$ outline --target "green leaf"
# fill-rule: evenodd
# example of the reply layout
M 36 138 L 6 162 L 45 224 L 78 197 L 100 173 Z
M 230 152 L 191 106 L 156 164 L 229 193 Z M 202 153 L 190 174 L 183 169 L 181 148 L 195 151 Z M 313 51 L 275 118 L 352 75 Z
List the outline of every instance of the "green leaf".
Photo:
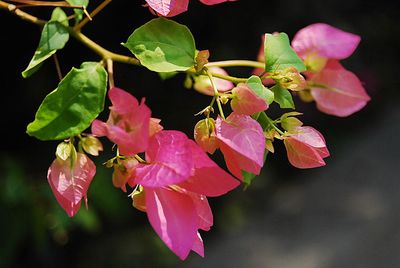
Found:
M 36 50 L 33 57 L 30 62 L 27 68 L 22 72 L 22 76 L 26 78 L 30 76 L 38 70 L 43 62 L 54 54 L 55 54 L 57 50 L 64 48 L 65 45 L 69 39 L 69 34 L 65 26 L 66 24 L 68 27 L 68 21 L 65 20 L 67 16 L 61 9 L 56 8 L 52 14 L 52 20 L 45 25 L 42 32 L 38 48 Z
M 261 126 L 264 132 L 270 125 L 268 118 L 265 112 L 259 112 L 261 113 L 257 113 L 253 115 L 252 114 L 252 118 L 258 122 Z
M 158 18 L 152 20 L 135 30 L 128 39 L 124 46 L 128 48 L 140 61 L 142 65 L 155 72 L 164 72 L 185 71 L 195 65 L 195 54 L 196 52 L 194 39 L 189 29 L 185 26 L 164 18 Z
M 36 114 L 34 121 L 28 125 L 27 130 L 28 134 L 42 140 L 56 140 L 65 139 L 79 134 L 87 128 L 103 109 L 106 91 L 107 81 L 107 73 L 102 65 L 92 62 L 86 62 L 81 65 L 80 69 L 73 68 L 64 78 L 55 90 L 46 96 L 39 108 Z
M 69 23 L 68 18 L 66 14 L 60 7 L 56 7 L 53 11 L 51 16 L 51 20 L 49 21 L 57 21 L 61 23 L 61 24 L 65 26 L 69 26 Z
M 159 77 L 163 80 L 166 80 L 171 78 L 177 75 L 179 73 L 175 72 L 160 72 L 158 73 Z
M 268 104 L 271 104 L 273 102 L 274 98 L 274 93 L 270 90 L 264 86 L 259 76 L 251 76 L 247 81 L 246 83 L 250 89 L 254 91 L 258 96 L 266 100 Z
M 75 6 L 82 6 L 86 8 L 88 6 L 89 2 L 89 0 L 66 0 L 70 5 Z M 85 12 L 81 9 L 74 9 L 75 17 L 75 22 L 77 23 L 82 20 L 84 13 Z
M 247 187 L 249 187 L 253 180 L 257 175 L 254 174 L 246 171 L 244 171 L 242 169 L 243 181 L 245 185 L 245 189 L 247 189 Z M 265 150 L 264 155 L 264 164 L 265 162 L 268 154 L 268 150 Z
M 289 67 L 294 67 L 300 72 L 306 71 L 306 66 L 296 53 L 290 46 L 289 39 L 286 33 L 280 33 L 278 34 L 265 34 L 264 53 L 265 51 L 265 69 L 267 72 L 271 72 L 285 69 Z
M 282 108 L 290 108 L 295 109 L 295 106 L 292 97 L 291 93 L 286 89 L 282 87 L 278 84 L 275 84 L 271 89 L 274 93 L 274 101 L 278 103 L 281 109 Z

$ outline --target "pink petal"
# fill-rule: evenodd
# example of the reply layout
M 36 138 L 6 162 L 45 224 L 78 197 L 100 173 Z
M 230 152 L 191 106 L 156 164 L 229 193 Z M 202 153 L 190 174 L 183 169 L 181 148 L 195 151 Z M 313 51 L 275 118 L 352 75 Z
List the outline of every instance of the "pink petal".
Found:
M 92 122 L 91 129 L 92 134 L 99 137 L 106 136 L 107 136 L 108 132 L 108 129 L 107 124 L 97 119 Z
M 146 161 L 150 164 L 139 164 L 136 170 L 136 183 L 148 187 L 160 187 L 179 183 L 187 179 L 191 175 L 194 165 L 191 149 L 187 145 L 188 137 L 180 131 L 161 131 L 154 135 L 151 139 L 146 155 Z
M 204 257 L 204 248 L 203 241 L 199 233 L 200 232 L 197 232 L 197 236 L 193 244 L 192 249 L 195 252 L 202 257 Z
M 307 126 L 302 126 L 304 127 L 297 127 L 294 132 L 294 134 L 291 134 L 290 137 L 309 145 L 313 147 L 322 148 L 326 147 L 325 141 L 321 133 L 319 132 L 315 129 L 311 127 Z
M 150 223 L 155 231 L 164 242 L 180 259 L 184 260 L 188 255 L 190 251 L 198 241 L 197 234 L 198 218 L 196 214 L 197 212 L 191 197 L 171 190 L 162 188 L 156 189 L 146 189 L 145 197 L 146 201 L 147 215 Z
M 286 148 L 289 162 L 294 166 L 298 168 L 313 168 L 322 166 L 326 165 L 324 161 L 317 151 L 312 147 L 302 142 L 290 137 L 284 139 L 284 144 Z
M 214 90 L 211 84 L 209 77 L 203 75 L 196 78 L 195 81 L 194 85 L 194 89 L 201 93 L 206 95 L 213 96 L 214 94 Z M 213 78 L 214 85 L 215 85 L 219 92 L 225 92 L 230 90 L 235 86 L 232 82 L 218 78 Z M 210 72 L 223 75 L 228 75 L 228 73 L 223 69 L 219 67 L 210 67 L 209 70 Z
M 266 101 L 258 96 L 257 94 L 244 84 L 240 84 L 232 90 L 234 97 L 231 101 L 231 105 L 232 109 L 236 114 L 240 114 L 251 115 L 255 113 L 264 111 L 269 107 Z
M 187 192 L 187 195 L 191 197 L 195 207 L 198 218 L 198 228 L 203 230 L 205 231 L 209 231 L 211 226 L 213 225 L 213 215 L 207 199 L 204 195 L 200 195 L 195 193 Z
M 239 177 L 238 168 L 258 175 L 264 162 L 265 139 L 262 128 L 257 121 L 246 115 L 238 115 L 233 113 L 225 120 L 219 117 L 218 116 L 216 123 L 216 134 L 219 141 L 221 149 L 228 167 L 235 176 L 242 178 L 241 173 Z M 238 165 L 236 169 L 235 165 Z
M 332 59 L 344 59 L 350 56 L 356 49 L 360 41 L 360 36 L 340 30 L 327 24 L 321 23 L 315 23 L 317 24 L 312 24 L 298 31 L 294 37 L 292 43 L 294 49 L 303 59 L 309 53 L 316 53 L 320 56 Z
M 189 0 L 146 0 L 146 1 L 150 7 L 160 15 L 162 16 L 169 17 L 175 16 L 181 13 L 186 11 L 188 8 Z
M 52 190 L 59 203 L 67 213 L 71 217 L 78 211 L 82 198 L 86 197 L 89 186 L 96 172 L 96 168 L 93 162 L 85 155 L 81 153 L 77 153 L 76 161 L 71 165 L 71 159 L 64 160 L 58 159 L 54 160 L 49 169 L 47 177 Z
M 312 87 L 311 93 L 317 104 L 318 109 L 328 114 L 344 117 L 358 111 L 363 108 L 370 99 L 357 76 L 353 73 L 343 68 L 344 67 L 339 68 L 339 63 L 331 63 L 335 68 L 329 68 L 329 65 L 312 78 L 312 82 L 317 85 Z M 321 84 L 321 87 L 316 86 Z
M 195 165 L 195 171 L 193 175 L 185 181 L 177 185 L 178 186 L 189 191 L 203 195 L 210 196 L 220 196 L 237 187 L 240 183 L 233 177 L 221 168 L 210 159 L 205 152 L 200 149 L 193 141 L 189 140 L 188 142 L 191 149 L 192 154 Z
M 131 112 L 132 108 L 133 107 L 137 107 L 139 104 L 136 98 L 134 97 L 129 93 L 119 88 L 115 87 L 114 87 L 110 89 L 108 94 L 113 106 L 110 107 L 111 110 L 119 114 L 126 114 Z

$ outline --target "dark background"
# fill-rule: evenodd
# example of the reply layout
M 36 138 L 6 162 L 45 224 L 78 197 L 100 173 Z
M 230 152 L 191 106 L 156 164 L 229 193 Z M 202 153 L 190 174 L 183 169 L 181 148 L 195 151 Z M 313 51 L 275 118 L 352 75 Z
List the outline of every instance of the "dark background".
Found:
M 53 62 L 49 61 L 31 78 L 23 80 L 20 73 L 27 65 L 39 41 L 40 29 L 0 10 L 1 61 L 0 74 L 2 97 L 2 129 L 0 183 L 0 267 L 19 267 L 36 264 L 40 267 L 221 267 L 270 267 L 274 268 L 353 267 L 400 267 L 400 179 L 398 168 L 400 161 L 400 108 L 398 104 L 400 93 L 398 69 L 400 42 L 399 5 L 391 1 L 259 1 L 243 0 L 211 7 L 191 0 L 189 12 L 176 16 L 175 20 L 188 26 L 194 35 L 198 49 L 210 49 L 212 60 L 237 59 L 256 59 L 261 36 L 265 32 L 284 31 L 292 38 L 297 30 L 314 22 L 324 22 L 347 31 L 361 35 L 362 41 L 356 52 L 342 63 L 359 76 L 372 99 L 365 109 L 347 118 L 337 118 L 319 113 L 313 104 L 302 104 L 297 100 L 297 109 L 305 114 L 302 119 L 306 125 L 314 126 L 325 135 L 331 154 L 326 167 L 312 170 L 298 170 L 288 164 L 283 146 L 276 143 L 277 152 L 269 158 L 263 172 L 246 191 L 239 188 L 225 196 L 211 199 L 215 219 L 214 226 L 210 232 L 203 234 L 206 258 L 202 259 L 194 253 L 183 263 L 166 248 L 150 227 L 144 214 L 134 209 L 125 194 L 112 186 L 110 171 L 99 165 L 110 156 L 111 145 L 105 142 L 106 153 L 97 159 L 98 170 L 89 192 L 89 211 L 82 208 L 75 218 L 69 219 L 57 204 L 47 184 L 46 175 L 47 169 L 53 159 L 57 142 L 41 142 L 25 134 L 26 125 L 34 119 L 34 114 L 44 97 L 57 86 L 58 81 Z M 140 98 L 144 96 L 155 117 L 161 118 L 165 129 L 179 129 L 190 135 L 197 120 L 193 115 L 208 104 L 209 99 L 183 87 L 183 75 L 163 82 L 157 75 L 139 67 L 115 64 L 115 83 Z M 127 50 L 121 46 L 134 29 L 154 17 L 137 1 L 115 0 L 82 31 L 93 39 L 112 51 L 127 54 Z M 65 75 L 72 66 L 78 67 L 82 61 L 99 60 L 97 56 L 72 39 L 58 55 Z M 248 76 L 252 70 L 244 68 L 228 70 L 235 76 Z M 44 18 L 49 16 L 50 9 L 25 9 Z M 96 6 L 97 1 L 92 0 L 89 10 Z

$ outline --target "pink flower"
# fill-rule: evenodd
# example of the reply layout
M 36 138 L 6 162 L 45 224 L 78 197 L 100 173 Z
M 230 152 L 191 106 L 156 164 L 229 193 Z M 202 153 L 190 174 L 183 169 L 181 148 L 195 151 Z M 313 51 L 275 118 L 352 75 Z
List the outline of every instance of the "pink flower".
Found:
M 158 14 L 161 16 L 168 17 L 172 17 L 184 12 L 188 10 L 189 0 L 146 0 L 147 4 Z M 234 0 L 199 0 L 204 4 L 209 5 L 213 5 L 225 2 L 232 1 L 236 1 Z
M 118 145 L 120 153 L 127 156 L 131 156 L 141 152 L 145 151 L 148 145 L 150 126 L 150 121 L 151 111 L 144 103 L 144 98 L 140 105 L 134 96 L 121 89 L 115 87 L 109 90 L 109 97 L 113 105 L 110 108 L 110 116 L 106 123 L 102 122 L 99 120 L 94 120 L 92 124 L 92 133 L 97 136 L 106 136 L 113 142 Z M 155 129 L 154 125 L 151 129 Z
M 304 61 L 311 71 L 318 72 L 324 67 L 328 59 L 342 60 L 350 56 L 356 49 L 361 39 L 360 36 L 340 30 L 327 24 L 321 23 L 315 23 L 304 28 L 297 32 L 292 41 L 292 47 Z
M 365 90 L 361 82 L 355 74 L 347 70 L 336 60 L 330 60 L 327 64 L 324 69 L 315 75 L 310 79 L 311 83 L 311 94 L 317 104 L 317 108 L 324 113 L 342 117 L 348 116 L 362 109 L 370 99 Z
M 210 118 L 200 120 L 195 126 L 194 131 L 194 138 L 197 144 L 205 151 L 211 154 L 213 154 L 218 147 L 218 144 L 217 139 L 215 135 L 215 123 L 214 119 Z
M 140 184 L 144 191 L 138 195 L 133 194 L 134 205 L 146 212 L 150 223 L 158 235 L 171 250 L 182 259 L 186 258 L 191 250 L 202 256 L 204 255 L 203 243 L 198 230 L 200 229 L 208 231 L 213 223 L 213 217 L 206 196 L 218 196 L 226 193 L 239 185 L 238 181 L 215 164 L 197 144 L 187 138 L 183 133 L 176 131 L 161 131 L 154 136 L 150 142 L 146 157 L 146 164 L 139 164 L 135 170 L 136 177 L 130 181 L 130 185 Z
M 284 139 L 284 144 L 286 148 L 289 162 L 294 166 L 298 168 L 313 168 L 323 166 L 325 165 L 324 158 L 329 156 L 329 152 L 326 146 L 325 140 L 321 133 L 314 129 L 315 128 L 304 126 L 306 127 L 298 127 L 291 131 Z
M 264 162 L 265 140 L 264 134 L 262 129 L 258 122 L 246 115 L 240 115 L 233 113 L 224 120 L 222 118 L 218 117 L 216 121 L 216 134 L 220 148 L 224 156 L 228 169 L 238 178 L 243 179 L 242 170 L 255 174 L 259 174 Z
M 245 84 L 240 84 L 232 90 L 233 98 L 231 101 L 231 108 L 236 114 L 240 114 L 251 115 L 255 113 L 264 111 L 264 110 L 268 109 L 268 104 L 265 100 L 260 97 L 252 90 Z
M 69 217 L 73 217 L 78 211 L 80 207 L 81 201 L 84 198 L 87 205 L 87 191 L 92 180 L 96 172 L 96 168 L 94 164 L 85 154 L 77 153 L 76 156 L 76 160 L 70 157 L 65 160 L 58 158 L 55 159 L 49 168 L 47 178 L 53 193 L 61 207 L 65 210 Z

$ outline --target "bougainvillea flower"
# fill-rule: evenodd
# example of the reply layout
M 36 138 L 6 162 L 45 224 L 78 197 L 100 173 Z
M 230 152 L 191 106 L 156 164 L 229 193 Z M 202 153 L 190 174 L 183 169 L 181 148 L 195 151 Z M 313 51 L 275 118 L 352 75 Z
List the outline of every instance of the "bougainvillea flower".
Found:
M 242 170 L 255 174 L 259 174 L 264 162 L 265 139 L 263 131 L 259 123 L 249 116 L 232 113 L 226 120 L 218 117 L 216 121 L 216 135 L 228 169 L 238 178 L 243 179 Z
M 92 124 L 92 133 L 97 136 L 106 136 L 113 142 L 118 145 L 119 150 L 122 155 L 131 156 L 146 150 L 148 144 L 150 127 L 150 119 L 151 111 L 144 103 L 144 98 L 140 104 L 139 104 L 136 98 L 124 90 L 115 87 L 109 90 L 109 97 L 113 105 L 110 108 L 110 116 L 106 123 L 102 122 L 99 120 L 94 120 Z
M 195 81 L 193 87 L 195 90 L 203 94 L 211 96 L 214 96 L 214 90 L 212 86 L 211 82 L 208 76 L 202 75 L 203 76 L 195 77 Z M 222 93 L 231 90 L 234 86 L 234 84 L 230 81 L 218 78 L 212 77 L 214 84 L 218 90 L 218 92 Z M 210 72 L 223 75 L 228 75 L 226 71 L 223 69 L 219 67 L 210 67 L 209 70 Z
M 193 141 L 188 139 L 185 134 L 177 131 L 161 131 L 152 138 L 146 156 L 146 164 L 139 164 L 135 169 L 135 178 L 131 181 L 130 185 L 140 184 L 138 193 L 131 194 L 134 206 L 147 213 L 149 221 L 156 232 L 169 248 L 182 259 L 186 258 L 191 250 L 202 256 L 204 255 L 203 243 L 198 230 L 200 229 L 208 231 L 213 223 L 213 217 L 206 196 L 218 196 L 224 194 L 238 186 L 239 182 L 229 174 L 215 164 L 199 146 Z
M 146 0 L 147 4 L 158 14 L 161 16 L 168 17 L 172 17 L 184 12 L 188 10 L 189 0 Z M 232 1 L 236 1 L 234 0 L 199 0 L 204 4 L 209 5 L 213 5 L 225 2 Z
M 197 144 L 205 151 L 211 154 L 213 154 L 218 147 L 218 144 L 217 139 L 215 135 L 215 123 L 214 119 L 210 118 L 200 120 L 195 126 L 194 129 L 194 138 Z
M 298 168 L 313 168 L 323 166 L 325 165 L 324 158 L 329 156 L 329 152 L 326 146 L 325 140 L 321 133 L 311 127 L 303 126 L 305 127 L 298 127 L 290 132 L 284 139 L 284 144 L 286 148 L 289 162 L 294 166 Z
M 63 160 L 57 157 L 53 162 L 49 168 L 47 176 L 52 191 L 61 207 L 65 210 L 69 217 L 73 217 L 78 211 L 80 207 L 81 201 L 84 198 L 87 205 L 87 191 L 92 180 L 96 172 L 95 164 L 83 153 L 77 153 L 75 161 L 70 158 Z
M 331 59 L 323 70 L 311 78 L 311 94 L 317 104 L 317 108 L 322 112 L 333 115 L 343 117 L 350 115 L 362 109 L 370 99 L 360 81 L 356 75 L 342 67 L 338 61 Z
M 327 24 L 321 23 L 315 23 L 304 28 L 297 32 L 292 41 L 292 47 L 305 62 L 305 63 L 311 71 L 318 72 L 324 67 L 327 60 L 330 59 L 342 60 L 350 56 L 356 49 L 361 39 L 360 36 L 340 30 Z

